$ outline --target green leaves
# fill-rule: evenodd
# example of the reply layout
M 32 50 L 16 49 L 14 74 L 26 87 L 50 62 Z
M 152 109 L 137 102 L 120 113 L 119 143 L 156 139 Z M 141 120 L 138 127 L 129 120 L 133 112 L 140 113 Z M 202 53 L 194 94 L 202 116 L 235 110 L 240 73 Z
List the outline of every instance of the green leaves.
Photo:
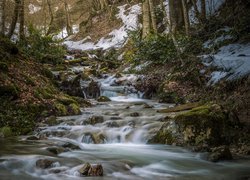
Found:
M 57 64 L 61 62 L 65 53 L 65 49 L 60 45 L 60 41 L 55 40 L 54 41 L 53 36 L 50 35 L 46 36 L 32 26 L 29 26 L 28 31 L 29 31 L 29 35 L 27 38 L 26 45 L 23 45 L 22 47 L 28 55 L 33 57 L 33 58 L 38 60 L 40 62 L 44 63 Z

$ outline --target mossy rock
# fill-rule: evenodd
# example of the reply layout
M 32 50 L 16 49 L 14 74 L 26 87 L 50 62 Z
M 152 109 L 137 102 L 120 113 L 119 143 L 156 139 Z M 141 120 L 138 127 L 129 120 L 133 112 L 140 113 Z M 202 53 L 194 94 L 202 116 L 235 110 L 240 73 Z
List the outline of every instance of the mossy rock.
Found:
M 1 128 L 0 129 L 0 137 L 4 137 L 4 138 L 13 136 L 13 133 L 10 127 L 6 126 Z
M 69 105 L 68 109 L 68 113 L 71 115 L 77 115 L 81 114 L 80 108 L 78 104 L 74 103 L 73 103 Z
M 54 98 L 54 96 L 55 92 L 51 89 L 48 87 L 44 88 L 38 88 L 34 90 L 34 94 L 36 98 L 43 99 L 50 99 Z
M 175 143 L 175 138 L 170 130 L 169 130 L 163 126 L 157 133 L 157 134 L 148 141 L 149 144 L 164 144 L 173 145 L 171 144 Z
M 67 110 L 66 106 L 59 102 L 55 102 L 54 105 L 54 106 L 56 110 L 56 115 L 62 116 L 66 116 L 68 113 L 67 114 Z
M 53 126 L 58 124 L 58 122 L 56 116 L 51 116 L 47 118 L 46 121 L 46 122 L 49 126 Z
M 61 97 L 57 98 L 57 101 L 65 105 L 76 104 L 77 104 L 77 101 L 72 98 L 69 96 L 65 96 L 67 95 L 63 96 L 59 96 Z
M 183 138 L 183 143 L 187 145 L 201 145 L 205 144 L 212 145 L 217 145 L 223 143 L 224 139 L 223 135 L 225 132 L 227 125 L 227 114 L 222 109 L 219 105 L 205 105 L 193 109 L 189 111 L 176 116 L 175 118 L 175 122 L 178 126 L 178 131 L 182 134 Z
M 99 96 L 97 99 L 98 102 L 107 102 L 111 101 L 111 99 L 105 96 Z

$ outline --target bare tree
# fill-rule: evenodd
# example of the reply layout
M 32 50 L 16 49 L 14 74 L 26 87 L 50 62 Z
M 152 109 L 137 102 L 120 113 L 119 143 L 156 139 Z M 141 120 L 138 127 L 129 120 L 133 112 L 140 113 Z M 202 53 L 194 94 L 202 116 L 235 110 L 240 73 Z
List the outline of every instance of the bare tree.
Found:
M 52 32 L 52 28 L 54 21 L 54 17 L 52 8 L 51 1 L 49 0 L 47 0 L 47 3 L 49 11 L 50 19 L 49 28 L 46 34 L 47 35 L 48 35 Z
M 189 35 L 190 24 L 188 11 L 187 4 L 186 0 L 182 0 L 183 11 L 184 19 L 185 27 L 186 35 Z
M 205 0 L 201 0 L 201 11 L 200 16 L 202 17 L 200 17 L 202 22 L 204 23 L 206 20 L 206 4 Z
M 152 0 L 147 1 L 149 2 L 150 13 L 151 17 L 151 22 L 154 34 L 155 33 L 157 33 L 157 25 L 155 12 L 154 5 Z
M 69 11 L 69 8 L 66 0 L 64 0 L 64 4 L 66 17 L 66 28 L 68 35 L 71 35 L 73 32 L 71 22 Z
M 24 40 L 25 39 L 24 26 L 24 1 L 26 0 L 21 0 L 21 2 L 19 4 L 19 12 L 20 10 L 19 15 L 19 23 L 20 21 L 19 30 L 20 40 Z
M 11 38 L 13 34 L 14 33 L 18 18 L 19 14 L 20 0 L 15 0 L 14 14 L 13 14 L 11 23 L 10 28 L 8 33 L 8 37 Z
M 0 35 L 5 35 L 5 19 L 6 21 L 5 12 L 5 8 L 6 0 L 0 0 L 0 9 L 1 7 L 0 12 L 0 26 L 1 24 L 0 31 Z
M 143 9 L 143 22 L 142 37 L 145 38 L 150 32 L 150 15 L 149 4 L 148 0 L 144 0 L 142 6 L 143 6 L 142 11 Z

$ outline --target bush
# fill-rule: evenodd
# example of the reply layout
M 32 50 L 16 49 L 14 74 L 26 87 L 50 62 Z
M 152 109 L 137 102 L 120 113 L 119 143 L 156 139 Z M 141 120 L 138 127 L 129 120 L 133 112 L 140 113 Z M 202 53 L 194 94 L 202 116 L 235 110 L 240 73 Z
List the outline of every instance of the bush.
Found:
M 124 56 L 127 61 L 132 62 L 136 64 L 140 64 L 142 60 L 143 61 L 150 61 L 154 63 L 155 64 L 160 64 L 176 62 L 177 59 L 179 59 L 177 51 L 172 39 L 169 35 L 150 35 L 146 38 L 141 40 L 141 36 L 140 32 L 136 31 L 137 32 L 131 32 L 130 35 L 130 40 L 127 46 L 127 50 L 125 56 Z M 193 38 L 189 38 L 183 35 L 179 34 L 180 35 L 176 35 L 176 40 L 181 53 L 180 55 L 182 56 L 195 50 L 201 48 L 201 42 L 197 41 L 196 42 Z
M 33 57 L 33 58 L 38 60 L 39 62 L 44 63 L 57 64 L 61 62 L 65 53 L 65 49 L 60 45 L 60 41 L 56 40 L 54 40 L 52 35 L 47 35 L 49 36 L 42 35 L 42 33 L 33 27 L 31 26 L 28 28 L 29 34 L 24 44 L 22 44 L 23 49 L 28 55 Z

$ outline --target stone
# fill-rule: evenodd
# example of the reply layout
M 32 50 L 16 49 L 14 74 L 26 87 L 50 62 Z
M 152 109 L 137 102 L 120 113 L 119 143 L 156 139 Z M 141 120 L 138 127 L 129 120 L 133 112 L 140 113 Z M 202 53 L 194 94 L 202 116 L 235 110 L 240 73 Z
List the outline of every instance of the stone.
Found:
M 101 96 L 97 98 L 97 101 L 100 102 L 107 102 L 111 101 L 110 98 L 109 98 L 105 96 Z
M 87 162 L 87 163 L 84 164 L 78 171 L 81 175 L 82 176 L 103 176 L 103 168 L 101 164 L 97 164 L 91 165 L 91 164 Z
M 119 120 L 123 118 L 116 116 L 112 116 L 114 117 L 110 117 L 110 120 Z
M 104 121 L 104 120 L 103 116 L 93 116 L 91 117 L 85 121 L 84 120 L 83 125 L 85 125 L 89 124 L 94 125 L 99 123 L 103 123 Z
M 49 147 L 47 148 L 46 149 L 46 150 L 52 153 L 57 155 L 58 154 L 63 153 L 61 152 L 66 152 L 67 150 L 61 147 Z
M 88 172 L 88 176 L 103 176 L 103 168 L 101 164 L 95 164 L 97 165 L 92 165 Z
M 40 159 L 36 161 L 36 167 L 43 169 L 46 169 L 52 167 L 54 162 L 56 162 L 48 159 Z
M 211 153 L 209 154 L 208 159 L 209 161 L 216 162 L 223 160 L 231 160 L 233 159 L 232 155 L 228 146 L 218 146 L 220 147 L 213 148 Z
M 137 112 L 132 112 L 134 113 L 130 113 L 131 118 L 132 117 L 137 117 L 141 115 Z
M 143 108 L 146 108 L 144 109 L 149 108 L 153 108 L 153 106 L 148 105 L 150 104 L 145 103 L 143 106 Z
M 39 137 L 35 136 L 30 136 L 25 139 L 27 140 L 39 140 Z
M 79 150 L 80 148 L 80 147 L 71 143 L 67 142 L 61 146 L 64 148 L 75 150 Z
M 91 169 L 91 164 L 89 163 L 85 163 L 78 171 L 81 175 L 86 176 L 90 175 L 89 174 L 89 170 Z
M 115 127 L 119 127 L 118 123 L 114 121 L 108 121 L 104 124 L 108 127 L 112 127 L 111 128 Z

